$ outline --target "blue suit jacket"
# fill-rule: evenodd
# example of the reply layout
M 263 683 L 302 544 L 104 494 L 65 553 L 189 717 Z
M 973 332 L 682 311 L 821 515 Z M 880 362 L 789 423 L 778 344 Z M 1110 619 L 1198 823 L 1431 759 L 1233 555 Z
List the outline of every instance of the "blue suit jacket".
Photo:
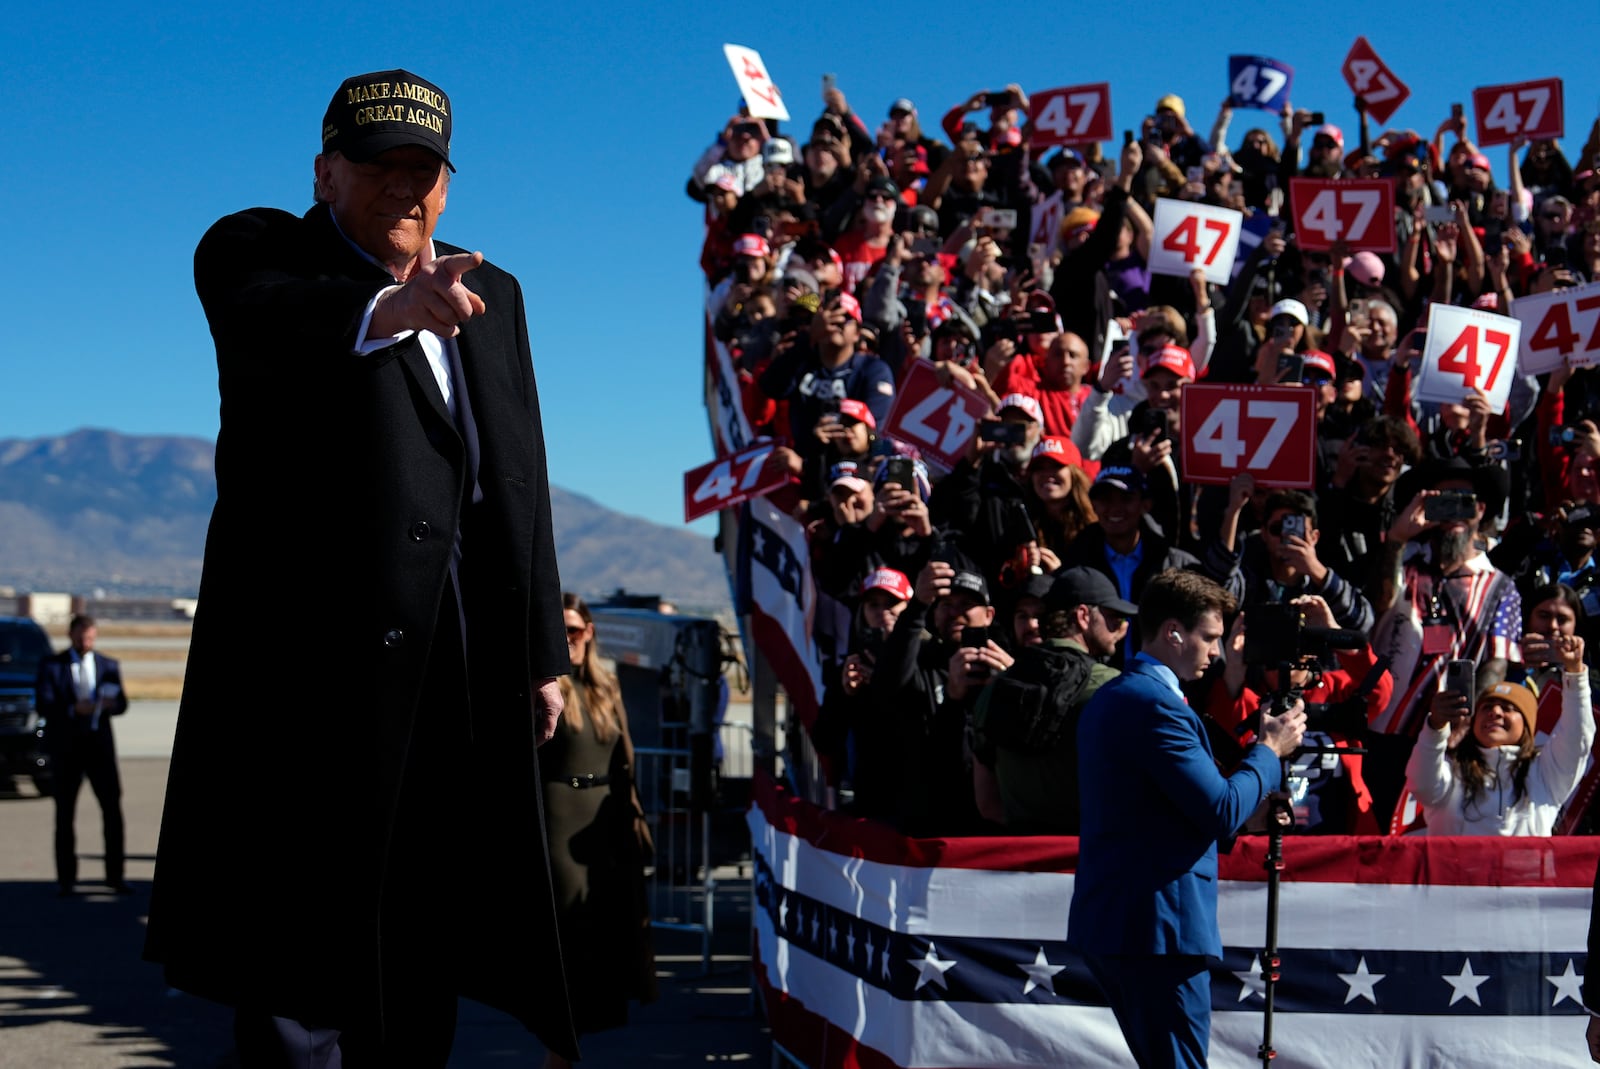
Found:
M 1217 840 L 1231 837 L 1281 779 L 1280 759 L 1264 744 L 1252 745 L 1239 769 L 1227 778 L 1218 773 L 1201 719 L 1146 662 L 1134 660 L 1125 674 L 1103 685 L 1085 709 L 1079 722 L 1079 784 L 1082 812 L 1079 861 L 1070 911 L 1068 945 L 1092 954 L 1181 954 L 1221 956 L 1216 916 Z

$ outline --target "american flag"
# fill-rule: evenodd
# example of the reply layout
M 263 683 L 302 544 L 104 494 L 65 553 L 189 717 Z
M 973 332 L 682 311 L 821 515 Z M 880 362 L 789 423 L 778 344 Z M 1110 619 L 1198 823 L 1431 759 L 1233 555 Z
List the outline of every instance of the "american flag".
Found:
M 754 641 L 765 655 L 805 726 L 813 725 L 823 694 L 821 658 L 813 637 L 817 595 L 811 571 L 806 531 L 799 523 L 763 498 L 754 499 L 741 508 L 736 595 L 739 614 L 751 616 Z
M 908 840 L 883 827 L 818 810 L 763 781 L 749 815 L 755 858 L 756 975 L 778 1045 L 814 1069 L 846 1067 L 1126 1066 L 1132 1059 L 1083 962 L 1064 945 L 1077 840 L 1063 838 Z M 1448 1066 L 1464 1069 L 1588 1065 L 1581 998 L 1590 898 L 1600 839 L 1289 838 L 1279 933 L 1283 975 L 1275 993 L 1274 1042 L 1279 1067 Z M 1220 860 L 1219 914 L 1225 956 L 1213 965 L 1211 1066 L 1259 1066 L 1264 986 L 1257 956 L 1265 934 L 1264 839 L 1246 838 Z

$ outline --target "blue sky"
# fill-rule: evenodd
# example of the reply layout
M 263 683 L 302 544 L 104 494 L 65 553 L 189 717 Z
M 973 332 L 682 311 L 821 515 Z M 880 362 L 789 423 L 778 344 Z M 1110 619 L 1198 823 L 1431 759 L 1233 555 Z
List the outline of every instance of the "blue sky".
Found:
M 1294 66 L 1293 100 L 1356 132 L 1339 66 L 1354 37 L 1364 33 L 1413 92 L 1392 123 L 1430 135 L 1455 99 L 1469 102 L 1473 86 L 1552 76 L 1565 78 L 1567 152 L 1576 154 L 1600 105 L 1600 72 L 1590 54 L 1599 18 L 1537 12 L 1523 19 L 1468 5 L 1438 16 L 1382 4 L 1278 6 L 1253 19 L 1234 5 L 1116 5 L 982 7 L 936 2 L 839 9 L 759 4 L 206 5 L 202 10 L 122 3 L 14 9 L 0 82 L 7 113 L 10 254 L 0 269 L 11 328 L 0 366 L 0 438 L 54 435 L 84 426 L 211 437 L 217 432 L 214 355 L 190 275 L 193 245 L 216 217 L 252 205 L 307 208 L 321 114 L 336 85 L 347 75 L 402 65 L 441 85 L 454 99 L 456 175 L 439 237 L 483 252 L 523 281 L 554 481 L 619 510 L 673 525 L 682 520 L 681 473 L 711 458 L 701 394 L 700 209 L 682 194 L 689 167 L 739 102 L 720 46 L 729 41 L 760 50 L 803 135 L 819 108 L 820 75 L 833 71 L 855 110 L 875 125 L 896 96 L 912 97 L 931 130 L 944 110 L 978 90 L 1018 80 L 1027 90 L 1109 80 L 1115 129 L 1134 127 L 1164 92 L 1178 92 L 1203 134 L 1225 93 L 1229 53 L 1265 53 Z M 1232 137 L 1263 120 L 1266 113 L 1240 113 Z M 316 433 L 285 413 L 284 434 Z M 1488 152 L 1503 185 L 1507 152 Z M 827 10 L 823 26 L 800 13 Z

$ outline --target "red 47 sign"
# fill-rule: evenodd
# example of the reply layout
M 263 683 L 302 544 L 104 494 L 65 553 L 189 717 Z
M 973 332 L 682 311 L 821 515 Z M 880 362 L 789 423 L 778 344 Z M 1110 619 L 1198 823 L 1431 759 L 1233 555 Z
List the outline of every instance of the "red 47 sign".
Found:
M 1476 309 L 1434 304 L 1430 311 L 1425 346 L 1415 392 L 1415 400 L 1459 404 L 1481 389 L 1488 397 L 1492 413 L 1504 412 L 1516 370 L 1521 324 L 1515 319 Z
M 886 424 L 886 433 L 898 440 L 917 447 L 924 459 L 946 470 L 951 469 L 965 454 L 980 420 L 989 413 L 989 402 L 984 396 L 957 384 L 941 385 L 931 362 L 916 359 L 898 391 Z
M 694 469 L 684 474 L 685 522 L 691 522 L 700 517 L 765 494 L 788 483 L 788 473 L 782 469 L 768 470 L 766 462 L 779 443 L 769 440 L 760 440 L 740 452 Z
M 1031 144 L 1036 148 L 1077 145 L 1109 140 L 1113 137 L 1108 82 L 1052 89 L 1033 94 L 1030 99 Z
M 1477 142 L 1480 147 L 1509 143 L 1518 136 L 1534 139 L 1559 139 L 1564 133 L 1562 82 L 1558 77 L 1512 84 L 1473 89 L 1473 107 L 1477 124 Z
M 1591 283 L 1579 288 L 1558 289 L 1551 292 L 1517 298 L 1512 305 L 1512 315 L 1522 326 L 1518 368 L 1524 374 L 1539 374 L 1552 371 L 1564 364 L 1575 368 L 1600 364 L 1600 283 Z
M 1386 124 L 1410 94 L 1410 90 L 1384 63 L 1364 36 L 1358 36 L 1346 57 L 1342 69 L 1345 80 L 1353 92 L 1364 99 L 1368 113 L 1377 124 Z
M 1198 483 L 1225 484 L 1242 471 L 1251 474 L 1262 486 L 1304 488 L 1315 485 L 1315 393 L 1305 386 L 1257 386 L 1238 384 L 1189 384 L 1181 393 L 1182 459 L 1184 479 Z
M 1149 265 L 1152 273 L 1187 277 L 1195 267 L 1203 268 L 1208 281 L 1224 285 L 1229 283 L 1244 216 L 1236 210 L 1192 202 L 1162 198 L 1157 200 Z
M 1395 243 L 1393 184 L 1386 180 L 1334 180 L 1296 177 L 1290 180 L 1290 195 L 1298 247 L 1305 250 L 1328 250 L 1338 240 L 1345 240 L 1349 251 L 1394 252 Z

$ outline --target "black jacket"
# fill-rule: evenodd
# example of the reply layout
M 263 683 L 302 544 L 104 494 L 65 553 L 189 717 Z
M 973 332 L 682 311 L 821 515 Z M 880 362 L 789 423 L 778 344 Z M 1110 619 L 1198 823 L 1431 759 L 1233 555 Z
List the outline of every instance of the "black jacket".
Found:
M 870 686 L 870 721 L 858 724 L 860 777 L 873 779 L 880 798 L 887 795 L 890 819 L 906 834 L 916 836 L 969 834 L 979 825 L 966 751 L 966 717 L 964 705 L 946 700 L 949 660 L 955 650 L 947 643 L 924 634 L 932 610 L 914 597 L 907 605 L 884 646 Z
M 518 1016 L 559 1051 L 577 1051 L 557 945 L 535 757 L 530 683 L 568 670 L 540 414 L 519 284 L 487 262 L 461 279 L 487 303 L 457 338 L 480 446 L 475 505 L 466 451 L 416 335 L 364 356 L 352 352 L 366 304 L 394 279 L 355 251 L 320 204 L 301 217 L 262 207 L 223 218 L 208 231 L 195 252 L 195 282 L 216 346 L 222 421 L 216 452 L 217 487 L 164 812 L 146 950 L 174 986 L 212 999 L 303 1019 L 360 1020 L 379 1010 L 380 902 L 414 719 L 471 715 L 473 799 L 483 818 L 463 834 L 495 844 L 495 877 L 461 888 L 473 908 L 440 910 L 462 948 L 460 992 Z M 446 594 L 457 533 L 462 535 L 461 587 L 468 620 L 466 708 L 419 708 L 437 628 L 460 625 Z M 253 679 L 249 644 L 292 645 L 321 641 L 319 683 L 288 693 Z M 334 599 L 321 635 L 301 596 L 318 592 Z

